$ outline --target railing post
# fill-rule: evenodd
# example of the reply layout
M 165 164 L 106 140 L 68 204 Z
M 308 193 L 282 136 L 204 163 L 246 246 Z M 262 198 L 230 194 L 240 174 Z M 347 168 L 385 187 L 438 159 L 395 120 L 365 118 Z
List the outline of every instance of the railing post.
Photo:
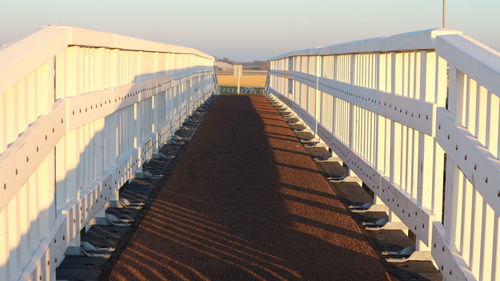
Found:
M 316 81 L 315 92 L 315 120 L 316 118 L 315 135 L 319 134 L 318 133 L 318 126 L 321 122 L 321 104 L 322 99 L 321 92 L 319 89 L 319 80 L 322 75 L 322 73 L 323 57 L 318 55 L 314 58 L 316 59 L 315 67 L 316 65 L 315 74 Z M 320 137 L 320 142 L 324 142 L 321 139 Z
M 436 194 L 441 194 L 442 187 L 437 186 L 435 180 L 435 173 L 439 173 L 435 169 L 436 166 L 442 165 L 442 161 L 437 154 L 435 143 L 432 137 L 428 136 L 421 132 L 418 132 L 418 151 L 417 192 L 416 197 L 418 201 L 422 206 L 433 210 L 433 212 L 440 211 L 433 208 L 433 198 L 439 198 Z M 419 99 L 424 102 L 426 101 L 433 102 L 435 98 L 436 70 L 436 56 L 434 52 L 423 51 L 418 53 L 415 61 L 418 68 L 416 70 L 420 77 L 419 94 Z M 415 248 L 422 251 L 429 251 L 429 248 L 418 239 Z M 439 218 L 439 213 L 435 213 Z
M 385 124 L 383 120 L 383 117 L 378 114 L 375 114 L 375 118 L 374 139 L 374 158 L 373 163 L 375 170 L 379 172 L 384 173 L 384 153 L 378 153 L 385 151 L 384 136 L 385 138 Z M 380 91 L 385 91 L 385 73 L 386 69 L 385 58 L 385 54 L 381 53 L 376 54 L 374 70 L 375 68 L 375 79 L 374 88 Z M 380 197 L 374 194 L 374 199 L 373 201 L 374 205 L 380 205 L 385 206 L 385 205 Z M 378 184 L 380 185 L 380 181 Z
M 355 122 L 354 109 L 354 105 L 351 103 L 349 103 L 349 137 L 348 144 L 349 148 L 354 149 L 354 134 L 355 124 L 356 120 Z M 351 54 L 350 57 L 350 69 L 349 67 L 350 72 L 349 76 L 350 82 L 350 84 L 355 84 L 355 77 L 356 71 L 355 64 L 356 60 L 355 58 L 355 54 Z
M 401 130 L 400 125 L 391 119 L 390 124 L 390 143 L 389 150 L 390 148 L 389 167 L 389 177 L 390 181 L 399 185 L 400 183 L 401 157 L 400 153 L 401 145 Z M 390 53 L 391 57 L 391 93 L 394 95 L 401 95 L 402 73 L 402 54 L 393 52 Z M 394 222 L 401 222 L 401 220 L 394 212 L 389 210 L 389 221 Z M 392 107 L 390 104 L 389 108 L 391 111 Z M 395 146 L 399 145 L 399 147 Z
M 445 228 L 447 241 L 450 245 L 455 245 L 460 240 L 458 231 L 463 227 L 460 227 L 461 222 L 458 218 L 457 213 L 461 212 L 461 207 L 459 203 L 463 188 L 458 169 L 455 163 L 447 156 L 446 163 L 446 182 L 444 214 L 444 219 L 443 224 Z M 463 116 L 463 107 L 466 83 L 465 75 L 452 66 L 449 68 L 449 76 L 450 82 L 448 98 L 448 110 L 455 119 L 457 123 L 461 123 Z

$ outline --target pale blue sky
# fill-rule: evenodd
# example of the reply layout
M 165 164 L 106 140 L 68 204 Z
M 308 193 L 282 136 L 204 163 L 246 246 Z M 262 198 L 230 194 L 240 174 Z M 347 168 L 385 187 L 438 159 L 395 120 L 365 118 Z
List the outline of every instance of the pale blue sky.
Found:
M 275 55 L 297 49 L 318 46 L 322 46 L 373 37 L 439 27 L 441 23 L 441 0 L 349 0 L 231 0 L 92 0 L 80 1 L 72 0 L 0 0 L 0 43 L 6 43 L 28 35 L 42 25 L 55 24 L 70 25 L 115 33 L 157 41 L 194 47 L 213 55 L 242 61 L 246 60 L 265 59 Z M 462 30 L 468 35 L 498 50 L 500 49 L 500 0 L 447 0 L 447 11 L 448 27 Z

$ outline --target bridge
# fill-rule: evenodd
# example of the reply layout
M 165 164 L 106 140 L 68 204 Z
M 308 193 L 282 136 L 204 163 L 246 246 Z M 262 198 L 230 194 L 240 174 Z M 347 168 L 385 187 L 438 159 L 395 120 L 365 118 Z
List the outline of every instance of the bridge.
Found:
M 399 280 L 500 280 L 500 54 L 456 30 L 438 29 L 401 34 L 291 52 L 271 59 L 264 96 L 220 96 L 213 57 L 194 49 L 66 26 L 48 26 L 0 50 L 0 280 Z

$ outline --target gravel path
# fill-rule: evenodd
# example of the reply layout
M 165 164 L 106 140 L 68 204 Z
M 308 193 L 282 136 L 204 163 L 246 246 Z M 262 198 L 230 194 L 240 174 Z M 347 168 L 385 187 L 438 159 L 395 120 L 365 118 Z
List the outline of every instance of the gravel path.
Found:
M 111 271 L 110 280 L 322 280 L 389 280 L 388 274 L 374 249 L 369 244 L 359 228 L 282 118 L 263 96 L 219 96 L 211 107 L 207 116 L 189 145 L 180 155 L 179 161 L 138 228 Z

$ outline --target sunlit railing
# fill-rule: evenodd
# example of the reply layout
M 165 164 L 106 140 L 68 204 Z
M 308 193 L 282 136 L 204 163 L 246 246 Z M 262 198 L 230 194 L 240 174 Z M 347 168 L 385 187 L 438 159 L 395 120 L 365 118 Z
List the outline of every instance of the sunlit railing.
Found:
M 393 220 L 401 220 L 417 238 L 415 256 L 427 257 L 430 252 L 445 280 L 500 280 L 500 140 L 499 136 L 500 116 L 500 54 L 456 31 L 446 30 L 429 30 L 292 52 L 271 59 L 271 70 L 268 77 L 268 93 L 278 98 L 293 109 L 375 194 L 374 203 L 388 206 Z
M 10 46 L 0 49 L 0 280 L 55 280 L 55 269 L 60 263 L 68 246 L 78 246 L 80 231 L 103 207 L 108 200 L 116 200 L 119 187 L 139 170 L 143 162 L 152 156 L 191 112 L 215 91 L 214 61 L 212 57 L 193 49 L 82 29 L 61 26 L 44 28 Z

